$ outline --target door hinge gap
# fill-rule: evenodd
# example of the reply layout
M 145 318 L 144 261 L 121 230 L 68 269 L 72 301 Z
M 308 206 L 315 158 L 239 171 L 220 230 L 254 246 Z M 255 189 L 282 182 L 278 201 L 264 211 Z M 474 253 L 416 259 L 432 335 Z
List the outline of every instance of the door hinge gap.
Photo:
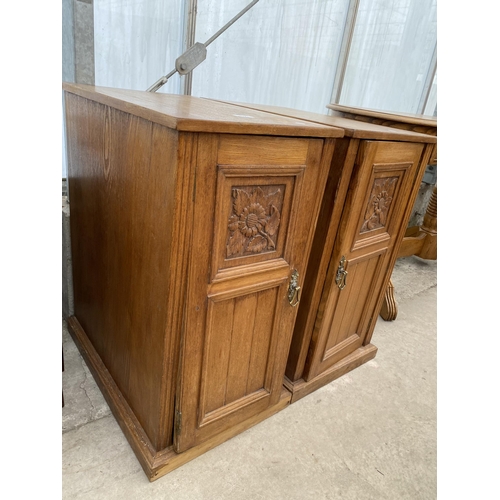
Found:
M 176 409 L 175 414 L 175 432 L 177 435 L 180 434 L 182 427 L 182 412 Z

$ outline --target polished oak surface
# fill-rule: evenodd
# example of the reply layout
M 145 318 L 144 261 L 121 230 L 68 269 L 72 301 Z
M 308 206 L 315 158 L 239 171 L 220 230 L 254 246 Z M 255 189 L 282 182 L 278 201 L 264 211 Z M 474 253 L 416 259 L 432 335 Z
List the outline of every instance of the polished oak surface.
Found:
M 374 357 L 378 349 L 371 343 L 371 335 L 423 171 L 436 137 L 359 121 L 266 106 L 232 104 L 190 97 L 65 84 L 75 313 L 67 324 L 149 479 L 155 479 Z M 338 262 L 343 261 L 348 276 L 342 291 L 337 287 Z
M 301 277 L 305 275 L 314 226 L 328 171 L 321 164 L 325 141 L 315 139 L 201 135 L 199 139 L 196 161 L 200 189 L 195 193 L 190 246 L 192 254 L 197 256 L 189 263 L 183 345 L 181 352 L 182 366 L 177 408 L 182 414 L 182 429 L 176 434 L 175 449 L 181 452 L 263 411 L 277 403 L 281 393 L 287 356 L 297 309 L 288 304 L 287 295 L 291 272 L 296 269 Z M 334 149 L 329 146 L 329 157 Z
M 94 102 L 110 106 L 116 109 L 175 130 L 182 131 L 220 133 L 233 133 L 317 137 L 343 137 L 343 130 L 324 126 L 297 119 L 270 114 L 255 110 L 243 111 L 237 107 L 204 99 L 188 96 L 138 91 L 65 83 L 62 88 L 67 92 L 90 99 Z
M 327 108 L 345 115 L 364 116 L 389 121 L 409 124 L 427 127 L 436 128 L 437 126 L 437 118 L 433 116 L 408 113 L 400 113 L 384 111 L 373 109 L 348 106 L 337 104 L 327 104 Z
M 72 333 L 98 379 L 110 405 L 148 476 L 154 479 L 179 463 L 202 452 L 212 443 L 219 443 L 287 405 L 291 394 L 282 388 L 288 353 L 298 308 L 289 302 L 290 279 L 297 274 L 298 286 L 302 286 L 336 139 L 343 136 L 343 130 L 240 107 L 182 96 L 154 95 L 144 92 L 65 85 L 68 147 L 68 167 L 74 275 L 75 315 L 68 321 Z
M 425 134 L 410 130 L 392 128 L 367 121 L 363 121 L 337 116 L 324 115 L 295 109 L 268 105 L 262 105 L 224 101 L 225 102 L 241 106 L 247 109 L 266 111 L 275 115 L 286 117 L 293 117 L 313 123 L 320 124 L 342 129 L 345 136 L 355 138 L 414 142 L 431 143 L 436 142 L 436 139 L 429 138 Z
M 178 244 L 179 236 L 174 229 L 182 216 L 172 194 L 178 192 L 179 176 L 177 165 L 178 133 L 142 118 L 67 92 L 66 97 L 68 152 L 68 172 L 71 209 L 71 227 L 75 314 L 118 386 L 155 446 L 167 445 L 172 431 L 171 425 L 161 426 L 162 407 L 173 405 L 171 389 L 162 385 L 162 375 L 165 359 L 175 359 L 175 348 L 164 341 L 165 329 L 171 324 L 174 311 L 170 305 L 182 285 L 171 278 L 177 256 L 172 251 Z
M 323 115 L 274 106 L 234 103 L 245 107 L 343 128 L 345 136 L 337 140 L 321 208 L 287 363 L 285 385 L 291 390 L 293 402 L 374 357 L 377 350 L 370 342 L 375 325 L 411 212 L 425 168 L 437 142 L 434 134 L 415 132 L 409 127 L 388 127 L 366 120 Z M 341 268 L 347 273 L 345 285 L 340 289 L 336 280 Z
M 437 117 L 402 113 L 393 113 L 377 110 L 333 104 L 327 106 L 335 115 L 363 122 L 375 123 L 393 128 L 416 131 L 437 137 Z M 437 260 L 437 186 L 434 186 L 433 192 L 426 211 L 422 226 L 408 228 L 398 253 L 398 257 L 403 257 L 411 255 L 416 255 L 425 259 Z M 387 321 L 394 321 L 397 316 L 397 303 L 395 299 L 393 284 L 389 282 L 380 314 Z M 437 142 L 431 153 L 429 164 L 437 166 Z
M 385 288 L 395 260 L 397 248 L 404 234 L 415 191 L 414 186 L 419 183 L 424 167 L 424 145 L 381 141 L 366 141 L 361 145 L 343 211 L 312 333 L 311 342 L 302 378 L 308 381 L 325 371 L 359 348 L 369 343 L 380 308 L 381 294 Z M 340 269 L 346 272 L 345 281 L 340 282 L 337 278 Z

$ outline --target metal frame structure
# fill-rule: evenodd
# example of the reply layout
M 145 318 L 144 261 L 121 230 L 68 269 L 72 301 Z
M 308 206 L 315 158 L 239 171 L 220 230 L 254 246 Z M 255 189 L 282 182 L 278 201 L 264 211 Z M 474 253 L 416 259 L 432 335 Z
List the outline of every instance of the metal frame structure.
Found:
M 356 24 L 356 21 L 360 3 L 361 0 L 349 0 L 349 5 L 345 23 L 344 29 L 334 82 L 332 92 L 331 104 L 340 104 L 340 99 L 351 48 L 352 40 Z M 424 114 L 430 95 L 433 81 L 437 71 L 437 41 L 436 43 L 431 61 L 417 109 L 417 114 Z

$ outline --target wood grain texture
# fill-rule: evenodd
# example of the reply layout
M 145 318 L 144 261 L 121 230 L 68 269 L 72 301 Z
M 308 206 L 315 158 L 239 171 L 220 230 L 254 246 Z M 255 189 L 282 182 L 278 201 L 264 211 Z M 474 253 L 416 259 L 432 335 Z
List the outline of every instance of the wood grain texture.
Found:
M 225 403 L 226 405 L 246 396 L 246 390 L 249 371 L 249 363 L 254 332 L 255 323 L 255 319 L 259 312 L 257 309 L 259 294 L 253 293 L 233 300 L 235 301 L 234 324 L 230 346 L 230 362 L 228 368 L 226 380 L 226 392 Z M 262 306 L 269 311 L 274 312 L 275 306 L 274 302 L 270 302 Z M 276 289 L 273 289 L 273 293 L 276 293 Z
M 289 305 L 287 295 L 292 270 L 303 281 L 336 139 L 344 133 L 331 127 L 257 111 L 242 111 L 240 107 L 176 96 L 157 97 L 126 91 L 65 85 L 75 288 L 75 315 L 69 323 L 113 410 L 148 476 L 171 468 L 284 407 L 291 397 L 281 388 L 297 309 Z
M 103 361 L 155 446 L 166 442 L 159 425 L 161 400 L 160 383 L 165 352 L 163 342 L 168 315 L 165 298 L 169 291 L 169 281 L 164 279 L 171 266 L 170 251 L 172 243 L 173 202 L 168 193 L 175 191 L 177 133 L 139 118 L 68 93 L 66 99 L 69 161 L 68 169 L 71 206 L 72 255 L 74 274 L 75 313 Z
M 437 118 L 433 116 L 407 113 L 395 113 L 386 111 L 382 111 L 373 109 L 348 106 L 337 104 L 327 104 L 327 108 L 341 113 L 376 118 L 397 123 L 405 123 L 411 125 L 417 125 L 437 129 Z
M 153 467 L 145 470 L 150 481 L 156 480 L 179 467 L 237 435 L 279 412 L 287 408 L 290 403 L 291 395 L 289 391 L 283 388 L 279 396 L 278 402 L 252 417 L 240 422 L 198 445 L 191 448 L 185 452 L 178 454 L 171 448 L 163 450 L 156 455 L 153 463 Z
M 412 114 L 386 112 L 364 108 L 351 107 L 335 104 L 330 104 L 326 107 L 331 109 L 336 117 L 384 126 L 400 130 L 404 130 L 411 131 L 432 136 L 437 136 L 437 118 L 428 116 Z M 431 164 L 437 164 L 437 139 L 428 162 Z
M 206 415 L 220 408 L 263 389 L 267 392 L 266 376 L 269 347 L 272 337 L 277 295 L 277 288 L 272 288 L 259 293 L 255 293 L 236 298 L 210 303 L 209 307 L 204 366 L 204 370 L 202 378 L 200 424 L 206 419 Z
M 68 318 L 68 329 L 83 358 L 110 408 L 113 414 L 145 472 L 149 476 L 152 469 L 156 454 L 156 450 L 140 423 L 137 419 L 135 413 L 128 404 L 126 399 L 121 392 L 78 320 L 75 316 Z
M 235 299 L 229 299 L 209 304 L 208 319 L 208 328 L 207 337 L 205 341 L 209 348 L 206 349 L 205 358 L 205 370 L 203 374 L 202 383 L 201 396 L 204 406 L 202 418 L 209 413 L 225 405 L 226 401 L 227 376 L 229 371 L 230 353 L 231 349 L 234 320 Z M 213 381 L 217 383 L 210 383 Z
M 377 347 L 371 344 L 360 347 L 334 364 L 329 368 L 322 372 L 314 378 L 306 382 L 302 377 L 293 382 L 286 378 L 284 384 L 287 389 L 292 393 L 291 403 L 294 403 L 304 397 L 336 379 L 351 371 L 374 358 L 377 352 Z
M 351 119 L 378 124 L 399 129 L 410 130 L 434 136 L 437 136 L 437 117 L 432 117 L 412 114 L 383 112 L 378 110 L 337 105 L 338 104 L 327 105 L 336 115 Z M 430 233 L 422 231 L 418 229 L 415 234 L 405 236 L 401 245 L 398 258 L 413 255 L 418 255 L 423 258 L 435 259 L 437 256 L 437 231 Z M 382 306 L 382 317 L 392 320 L 396 319 L 397 311 L 393 290 L 386 291 L 386 299 Z M 437 164 L 437 142 L 433 147 L 428 162 L 433 165 Z M 389 309 L 391 313 L 387 312 Z
M 238 274 L 237 269 L 243 265 L 263 265 L 264 261 L 275 261 L 282 258 L 292 210 L 294 187 L 297 179 L 302 177 L 305 165 L 247 166 L 225 165 L 218 166 L 217 209 L 214 226 L 215 238 L 214 242 L 211 274 L 214 281 Z M 306 163 L 305 156 L 302 164 Z
M 307 291 L 316 301 L 310 300 L 307 307 L 299 311 L 287 371 L 287 385 L 293 393 L 297 390 L 309 392 L 316 389 L 331 379 L 322 374 L 336 372 L 335 366 L 370 342 L 383 290 L 390 276 L 407 218 L 418 189 L 432 145 L 425 148 L 409 143 L 388 143 L 384 141 L 373 143 L 371 154 L 368 150 L 369 142 L 355 143 L 354 155 L 358 158 L 354 174 L 346 176 L 351 186 L 349 192 L 340 197 L 340 210 L 344 212 L 342 219 L 331 217 L 334 205 L 332 192 L 326 190 L 318 227 L 328 227 L 320 221 L 323 215 L 332 226 L 331 233 L 327 230 L 318 231 L 311 255 L 309 279 L 313 282 L 313 289 Z M 389 207 L 384 217 L 383 224 L 376 224 L 367 231 L 362 231 L 363 226 L 373 213 L 373 204 L 380 193 L 374 194 L 375 188 L 385 176 L 392 178 L 404 176 L 405 180 L 391 192 L 390 198 L 398 199 L 393 210 Z M 335 274 L 342 253 L 354 252 L 350 256 L 352 265 L 348 279 L 356 293 L 349 300 L 349 289 L 336 293 Z M 339 153 L 348 149 L 349 139 L 337 140 L 337 158 L 343 158 L 347 167 L 347 155 Z M 329 335 L 319 335 L 320 327 L 330 321 L 330 329 L 323 326 Z M 337 312 L 338 293 L 344 293 L 343 304 Z M 364 331 L 361 335 L 354 335 L 355 330 Z M 363 266 L 357 270 L 356 259 Z M 366 172 L 360 167 L 364 160 Z M 326 299 L 332 291 L 334 296 Z M 374 257 L 380 261 L 377 265 Z M 329 267 L 327 274 L 324 267 Z M 369 280 L 366 273 L 372 276 Z
M 302 300 L 295 325 L 286 374 L 289 380 L 293 382 L 304 377 L 307 356 L 312 357 L 312 343 L 314 329 L 324 316 L 327 302 L 323 293 L 323 304 L 320 301 L 323 290 L 333 289 L 334 266 L 330 271 L 327 283 L 327 269 L 330 264 L 334 243 L 339 244 L 343 240 L 347 246 L 352 241 L 358 226 L 353 222 L 351 229 L 347 228 L 345 221 L 339 226 L 341 213 L 345 204 L 351 207 L 352 201 L 346 200 L 347 185 L 351 180 L 351 174 L 358 149 L 362 151 L 359 140 L 350 137 L 373 138 L 382 141 L 389 138 L 402 141 L 409 137 L 405 134 L 393 133 L 387 127 L 371 126 L 374 124 L 336 118 L 336 125 L 346 126 L 346 138 L 336 140 L 336 149 L 332 162 L 329 179 L 323 200 L 308 269 L 307 281 L 302 292 Z M 365 211 L 360 210 L 358 223 L 368 238 L 358 238 L 354 246 L 367 248 L 378 238 L 380 245 L 391 241 L 388 234 L 394 230 L 393 223 L 399 223 L 400 215 L 396 209 L 397 217 L 391 222 L 393 210 L 392 199 L 399 188 L 396 183 L 398 166 L 392 168 L 396 170 L 395 175 L 389 176 L 388 181 L 382 177 L 373 179 L 371 186 L 365 185 L 364 200 Z M 345 334 L 355 326 L 341 323 L 332 323 L 332 328 L 337 332 L 333 335 L 338 341 L 339 353 L 330 359 L 330 363 L 361 342 L 360 337 L 351 337 Z M 411 143 L 406 141 L 399 143 L 392 142 L 385 155 L 379 150 L 378 160 L 382 163 L 392 162 L 396 157 L 399 162 L 414 161 L 411 150 Z M 257 108 L 300 117 L 304 119 L 320 120 L 324 123 L 332 123 L 328 117 L 316 116 L 307 113 L 267 106 L 258 106 Z M 353 312 L 359 319 L 360 307 L 356 310 L 344 309 L 347 318 Z M 427 143 L 434 143 L 433 139 L 417 134 L 418 140 Z M 356 186 L 358 182 L 364 182 L 358 172 L 352 180 L 352 186 Z M 369 289 L 360 283 L 358 289 L 365 291 Z M 385 182 L 389 183 L 390 193 L 380 196 L 388 190 Z M 409 196 L 408 191 L 404 191 L 402 197 Z M 333 297 L 329 306 L 336 302 Z M 391 200 L 382 207 L 381 203 Z M 382 228 L 388 224 L 388 231 Z M 340 303 L 339 315 L 343 307 Z M 337 331 L 339 327 L 344 333 Z M 338 182 L 343 178 L 343 184 Z M 328 314 L 334 314 L 331 309 Z
M 335 115 L 354 120 L 372 123 L 403 130 L 410 130 L 437 137 L 437 117 L 432 117 L 412 114 L 383 112 L 378 110 L 345 106 L 336 104 L 326 105 Z M 415 234 L 405 236 L 401 244 L 398 258 L 414 255 L 418 255 L 423 258 L 435 259 L 437 255 L 437 231 L 429 233 L 417 228 Z M 382 305 L 381 314 L 384 319 L 392 321 L 397 318 L 397 306 L 395 301 L 393 289 L 388 289 Z M 433 146 L 427 162 L 433 165 L 437 164 L 437 143 Z
M 142 91 L 90 86 L 89 85 L 64 83 L 63 88 L 67 93 L 71 93 L 114 108 L 133 115 L 178 131 L 223 133 L 234 134 L 261 134 L 275 136 L 280 135 L 294 137 L 298 136 L 311 137 L 343 137 L 342 130 L 298 119 L 275 115 L 255 110 L 242 111 L 241 107 L 211 101 L 195 97 Z
M 307 272 L 302 289 L 302 297 L 298 309 L 296 321 L 286 369 L 286 375 L 292 382 L 301 378 L 303 371 L 315 321 L 315 315 L 309 313 L 317 310 L 335 239 L 359 144 L 358 140 L 345 138 L 336 140 L 334 153 L 329 152 L 323 155 L 327 163 L 322 166 L 328 172 L 328 178 L 323 197 L 308 263 Z M 332 159 L 328 165 L 328 158 Z
M 165 298 L 167 310 L 167 319 L 164 331 L 164 344 L 159 346 L 164 352 L 160 392 L 160 410 L 159 427 L 162 439 L 158 444 L 157 449 L 162 449 L 173 444 L 174 411 L 177 392 L 176 386 L 178 377 L 181 332 L 184 325 L 184 308 L 187 290 L 187 272 L 190 255 L 191 230 L 193 215 L 193 208 L 192 199 L 195 186 L 195 171 L 193 167 L 197 153 L 198 139 L 197 134 L 181 133 L 179 137 L 177 155 L 177 164 L 182 166 L 178 171 L 176 186 L 168 197 L 169 209 L 168 213 L 172 215 L 172 240 L 170 265 L 166 277 L 170 282 Z M 170 248 L 164 248 L 167 253 Z
M 309 350 L 302 378 L 306 381 L 311 380 L 366 343 L 366 336 L 373 330 L 378 312 L 378 299 L 390 276 L 391 269 L 390 264 L 397 244 L 404 234 L 408 202 L 415 187 L 414 180 L 417 172 L 423 172 L 420 163 L 424 146 L 419 144 L 366 141 L 361 144 L 338 232 L 316 317 Z M 342 256 L 346 257 L 347 285 L 342 291 L 334 282 Z M 380 212 L 376 222 L 371 226 L 366 223 L 372 221 L 374 209 Z M 380 203 L 385 198 L 385 205 Z
M 151 481 L 290 404 L 290 394 L 283 390 L 284 377 L 296 400 L 375 356 L 376 348 L 370 343 L 376 319 L 425 165 L 434 147 L 435 137 L 348 120 L 342 129 L 308 114 L 286 116 L 288 110 L 253 109 L 202 99 L 69 85 L 66 95 L 75 292 L 75 317 L 70 318 L 70 327 L 112 409 Z M 291 307 L 288 297 L 289 282 L 296 270 L 302 293 L 299 307 Z M 347 287 L 341 292 L 334 283 L 341 256 L 346 255 Z
M 330 358 L 334 353 L 334 349 L 338 346 L 344 344 L 346 340 L 350 340 L 354 336 L 358 341 L 357 334 L 361 328 L 360 321 L 363 317 L 363 313 L 368 309 L 369 305 L 368 301 L 370 296 L 374 293 L 373 284 L 372 287 L 366 285 L 373 283 L 375 273 L 379 271 L 380 261 L 383 258 L 383 254 L 377 252 L 376 256 L 372 254 L 356 260 L 352 259 L 349 262 L 349 266 L 348 285 L 345 290 L 338 292 L 336 305 L 332 323 L 330 327 L 330 334 L 326 340 L 325 350 L 323 360 Z
M 149 480 L 153 481 L 192 460 L 204 453 L 284 409 L 290 404 L 291 393 L 285 389 L 281 391 L 279 400 L 275 405 L 256 415 L 232 427 L 182 454 L 177 454 L 171 445 L 159 451 L 155 449 L 134 413 L 103 363 L 75 316 L 68 319 L 69 331 L 107 402 L 111 409 L 113 414 Z
M 296 268 L 304 275 L 322 192 L 326 181 L 326 171 L 320 169 L 324 143 L 316 139 L 305 140 L 262 137 L 219 136 L 204 134 L 200 139 L 196 164 L 196 185 L 204 187 L 195 193 L 191 250 L 194 257 L 189 263 L 186 319 L 181 358 L 181 382 L 179 386 L 177 407 L 182 415 L 182 426 L 175 436 L 175 450 L 183 452 L 276 404 L 280 396 L 288 351 L 296 310 L 288 304 L 286 292 L 291 271 Z M 241 251 L 235 246 L 227 253 L 231 240 L 238 237 L 242 249 L 247 249 L 259 239 L 261 246 L 255 251 Z M 328 142 L 328 155 L 332 150 L 332 143 Z M 211 213 L 216 214 L 215 219 L 205 217 Z
M 380 316 L 386 321 L 393 321 L 397 316 L 398 309 L 394 294 L 394 287 L 390 279 L 385 291 L 383 303 L 380 312 Z
M 398 252 L 398 258 L 409 257 L 407 256 L 418 255 L 423 245 L 425 237 L 425 233 L 421 232 L 419 227 L 414 228 L 408 228 L 417 230 L 410 236 L 405 235 L 401 245 Z
M 266 111 L 275 115 L 286 117 L 293 117 L 313 123 L 325 125 L 344 130 L 344 136 L 362 139 L 371 139 L 428 143 L 436 143 L 436 138 L 421 132 L 428 131 L 427 127 L 420 132 L 417 132 L 410 129 L 389 127 L 368 121 L 357 120 L 340 116 L 331 116 L 283 107 L 267 105 L 240 103 L 231 101 L 222 101 L 228 104 L 237 105 L 247 109 Z
M 432 260 L 437 260 L 437 186 L 434 186 L 432 195 L 426 210 L 421 228 L 421 232 L 425 234 L 425 238 L 422 247 L 417 254 L 420 258 Z

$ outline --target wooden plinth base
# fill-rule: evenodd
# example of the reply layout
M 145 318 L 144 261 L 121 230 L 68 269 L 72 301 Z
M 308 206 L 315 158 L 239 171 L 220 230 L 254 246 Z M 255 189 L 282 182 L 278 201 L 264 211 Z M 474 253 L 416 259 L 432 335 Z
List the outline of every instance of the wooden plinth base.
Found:
M 219 434 L 199 445 L 179 454 L 169 447 L 160 451 L 155 450 L 145 432 L 121 393 L 75 316 L 68 318 L 68 328 L 70 333 L 106 400 L 112 412 L 150 481 L 153 481 L 199 456 L 280 411 L 291 403 L 291 393 L 284 387 L 279 402 L 261 413 Z
M 303 378 L 293 382 L 285 377 L 285 387 L 292 392 L 291 403 L 293 403 L 343 375 L 367 362 L 375 357 L 378 348 L 371 344 L 359 348 L 355 351 L 331 367 L 326 371 L 306 382 Z

